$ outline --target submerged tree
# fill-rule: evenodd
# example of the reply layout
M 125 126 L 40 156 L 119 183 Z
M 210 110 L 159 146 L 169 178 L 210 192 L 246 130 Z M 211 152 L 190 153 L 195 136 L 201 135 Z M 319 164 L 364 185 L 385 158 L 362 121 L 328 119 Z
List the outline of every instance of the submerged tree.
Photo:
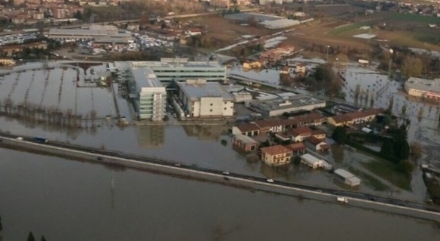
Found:
M 341 145 L 345 144 L 347 138 L 346 129 L 343 127 L 336 127 L 331 136 L 332 139 L 336 141 L 337 144 Z
M 29 232 L 29 234 L 27 240 L 28 241 L 35 241 L 35 240 L 34 236 L 32 232 Z

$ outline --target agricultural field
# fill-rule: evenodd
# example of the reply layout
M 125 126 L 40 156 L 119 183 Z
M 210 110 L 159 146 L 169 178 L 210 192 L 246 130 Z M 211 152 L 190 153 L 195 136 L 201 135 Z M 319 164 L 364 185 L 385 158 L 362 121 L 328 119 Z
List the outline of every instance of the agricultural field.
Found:
M 316 13 L 320 13 L 322 17 L 306 24 L 296 26 L 292 27 L 294 31 L 285 34 L 286 39 L 284 43 L 291 44 L 297 49 L 306 49 L 313 45 L 340 47 L 347 49 L 355 48 L 363 50 L 367 52 L 372 49 L 373 44 L 386 44 L 394 46 L 410 47 L 440 51 L 440 28 L 432 28 L 428 24 L 436 24 L 440 26 L 440 18 L 410 14 L 405 14 L 393 12 L 380 12 L 368 15 L 361 13 L 364 9 L 352 6 L 345 5 L 337 7 L 328 7 L 312 8 L 309 12 Z M 195 25 L 200 25 L 206 29 L 206 34 L 217 42 L 215 47 L 219 48 L 243 41 L 243 35 L 254 35 L 263 36 L 287 29 L 270 30 L 258 27 L 240 25 L 239 23 L 226 19 L 220 16 L 211 16 L 209 17 L 197 18 L 192 20 Z M 370 39 L 356 38 L 352 36 L 361 34 L 369 34 L 376 35 L 376 38 Z M 365 26 L 369 27 L 369 29 L 360 29 Z
M 311 44 L 338 46 L 348 46 L 366 49 L 370 48 L 371 44 L 379 42 L 391 45 L 404 46 L 440 51 L 440 28 L 431 28 L 427 24 L 436 24 L 440 26 L 440 18 L 416 15 L 404 14 L 389 12 L 384 12 L 356 18 L 357 22 L 350 22 L 345 19 L 333 19 L 322 21 L 317 20 L 311 26 L 300 26 L 292 33 L 287 41 L 292 44 L 301 48 L 305 47 Z M 375 39 L 368 40 L 364 39 L 357 39 L 352 36 L 363 33 L 368 34 L 373 34 L 377 36 Z M 371 29 L 360 30 L 364 26 L 368 26 Z
M 254 27 L 250 26 L 243 26 L 220 16 L 211 16 L 207 17 L 199 18 L 192 19 L 194 25 L 200 25 L 206 29 L 206 34 L 210 37 L 222 43 L 224 46 L 235 43 L 241 39 L 243 35 L 256 35 L 263 36 L 271 33 L 276 31 L 267 29 Z

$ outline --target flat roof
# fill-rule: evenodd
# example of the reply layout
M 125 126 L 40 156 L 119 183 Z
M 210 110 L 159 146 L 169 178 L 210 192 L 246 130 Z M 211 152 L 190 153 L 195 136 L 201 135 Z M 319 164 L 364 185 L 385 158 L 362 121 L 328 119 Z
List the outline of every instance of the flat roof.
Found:
M 224 67 L 217 61 L 190 61 L 186 58 L 163 58 L 159 61 L 135 61 L 131 62 L 132 66 L 137 67 L 150 67 L 154 69 L 154 67 L 167 67 L 171 68 L 180 67 L 185 67 L 190 68 L 188 67 L 207 68 L 219 68 L 226 69 L 226 67 Z
M 356 177 L 353 174 L 343 169 L 338 169 L 333 172 L 338 175 L 347 179 L 352 177 Z
M 307 162 L 311 164 L 314 164 L 318 162 L 321 162 L 321 160 L 310 154 L 305 154 L 301 156 L 302 159 Z
M 299 95 L 291 96 L 287 98 L 279 98 L 268 100 L 255 100 L 249 103 L 253 106 L 256 107 L 261 110 L 265 111 L 269 111 L 287 109 L 295 107 L 299 107 L 304 106 L 315 104 L 325 103 L 325 101 L 320 99 L 315 98 L 308 95 Z
M 300 24 L 301 23 L 297 20 L 285 19 L 279 19 L 275 20 L 270 20 L 260 23 L 266 27 L 278 28 L 282 28 L 291 26 Z
M 235 20 L 240 20 L 245 21 L 249 19 L 251 17 L 255 17 L 256 20 L 260 22 L 263 21 L 273 20 L 279 19 L 283 18 L 275 15 L 271 15 L 256 13 L 249 12 L 247 13 L 238 13 L 226 14 L 224 17 L 228 19 Z
M 49 35 L 98 35 L 107 35 L 107 31 L 103 30 L 99 30 L 81 29 L 61 29 L 51 28 L 49 31 Z
M 233 96 L 226 91 L 219 83 L 215 82 L 208 82 L 201 80 L 188 80 L 185 82 L 177 82 L 179 87 L 185 94 L 189 98 L 193 100 L 197 100 L 203 97 L 222 97 L 224 100 L 233 101 Z
M 138 88 L 155 87 L 163 87 L 161 83 L 157 78 L 153 71 L 151 69 L 147 68 L 133 68 L 131 71 L 134 79 Z
M 440 94 L 440 79 L 436 79 L 432 80 L 419 78 L 414 77 L 410 77 L 405 83 L 406 88 L 410 88 L 424 91 L 429 92 L 439 92 Z
M 239 140 L 245 143 L 250 144 L 254 144 L 258 143 L 257 141 L 250 137 L 245 135 L 239 134 L 237 135 L 234 136 L 234 137 Z

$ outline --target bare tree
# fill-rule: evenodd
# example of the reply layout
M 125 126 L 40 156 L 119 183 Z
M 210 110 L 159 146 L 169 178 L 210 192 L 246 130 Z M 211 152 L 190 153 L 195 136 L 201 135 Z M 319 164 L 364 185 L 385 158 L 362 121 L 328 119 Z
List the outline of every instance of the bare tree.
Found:
M 92 122 L 92 126 L 96 125 L 95 124 L 95 122 L 97 114 L 96 110 L 91 110 L 90 113 L 91 120 Z

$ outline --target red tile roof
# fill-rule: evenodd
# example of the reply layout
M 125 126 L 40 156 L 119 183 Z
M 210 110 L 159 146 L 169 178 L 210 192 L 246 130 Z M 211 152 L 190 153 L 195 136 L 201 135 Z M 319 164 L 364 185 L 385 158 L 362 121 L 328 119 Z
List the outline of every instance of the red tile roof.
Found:
M 286 147 L 291 150 L 294 151 L 302 150 L 306 149 L 306 148 L 305 144 L 301 142 L 296 142 L 298 143 L 294 143 L 287 146 Z
M 277 145 L 273 146 L 265 147 L 261 148 L 261 150 L 262 152 L 270 155 L 275 155 L 287 153 L 289 153 L 293 152 L 289 149 L 281 145 Z
M 293 117 L 293 118 L 299 122 L 312 122 L 321 121 L 325 121 L 325 120 L 324 116 L 319 113 L 315 112 L 312 112 L 312 113 L 301 115 Z
M 312 134 L 312 130 L 308 127 L 306 126 L 302 126 L 304 127 L 300 127 L 292 129 L 291 131 L 294 136 L 305 135 L 310 135 Z
M 355 112 L 348 113 L 332 117 L 336 124 L 337 123 L 341 123 L 351 121 L 357 119 L 362 118 L 373 115 L 376 115 L 384 112 L 384 110 L 380 108 L 378 109 L 371 109 L 363 111 Z
M 314 145 L 317 145 L 325 141 L 321 140 L 323 139 L 319 139 L 313 136 L 310 136 L 310 137 L 306 139 L 306 141 Z
M 188 31 L 195 33 L 193 32 L 200 32 L 201 34 L 202 30 L 198 28 L 192 28 Z
M 317 129 L 319 130 L 314 130 L 312 131 L 312 135 L 326 135 L 326 134 L 323 130 Z
M 249 124 L 242 124 L 235 126 L 242 132 L 256 131 L 260 129 L 256 124 L 252 123 L 247 123 Z
M 258 127 L 263 128 L 267 128 L 283 125 L 283 124 L 281 120 L 277 120 L 273 119 L 274 120 L 259 120 L 254 122 Z

